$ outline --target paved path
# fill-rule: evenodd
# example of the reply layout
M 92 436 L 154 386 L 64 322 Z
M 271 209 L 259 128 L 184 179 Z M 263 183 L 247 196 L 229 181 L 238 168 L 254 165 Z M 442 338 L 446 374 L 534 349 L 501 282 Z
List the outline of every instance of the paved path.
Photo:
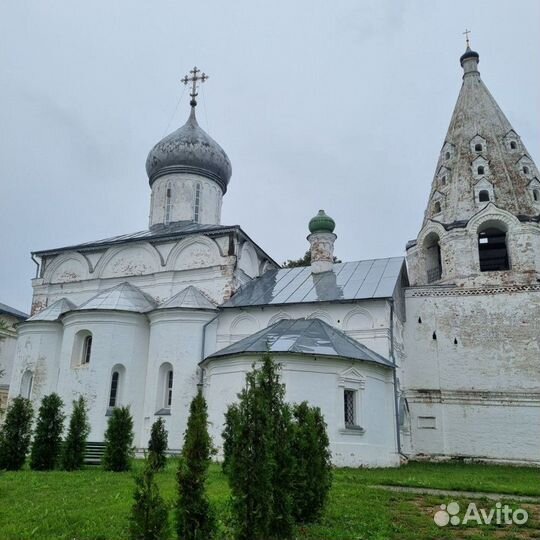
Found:
M 540 497 L 525 496 L 510 494 L 483 492 L 477 492 L 424 488 L 384 485 L 373 485 L 368 487 L 370 487 L 389 491 L 430 495 L 438 495 L 442 497 L 447 497 L 497 500 L 508 500 L 532 503 L 540 503 Z

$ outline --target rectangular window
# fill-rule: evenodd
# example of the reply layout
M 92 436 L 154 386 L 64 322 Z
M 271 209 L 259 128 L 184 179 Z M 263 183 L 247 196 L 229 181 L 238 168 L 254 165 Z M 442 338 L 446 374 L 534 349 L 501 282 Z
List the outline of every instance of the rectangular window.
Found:
M 345 427 L 349 427 L 356 426 L 356 391 L 352 390 L 344 389 L 344 411 Z
M 110 392 L 109 407 L 116 407 L 119 378 L 119 373 L 115 371 L 112 375 Z

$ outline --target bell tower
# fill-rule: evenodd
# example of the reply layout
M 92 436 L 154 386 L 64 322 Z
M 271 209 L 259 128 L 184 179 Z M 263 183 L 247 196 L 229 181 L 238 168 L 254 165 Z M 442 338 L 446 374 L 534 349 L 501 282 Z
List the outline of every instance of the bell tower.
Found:
M 470 286 L 537 283 L 540 277 L 540 183 L 538 170 L 523 142 L 498 105 L 481 78 L 479 70 L 479 54 L 471 49 L 467 39 L 467 48 L 459 60 L 463 70 L 463 82 L 438 159 L 422 226 L 417 238 L 407 244 L 407 259 L 411 284 L 417 286 L 434 284 Z

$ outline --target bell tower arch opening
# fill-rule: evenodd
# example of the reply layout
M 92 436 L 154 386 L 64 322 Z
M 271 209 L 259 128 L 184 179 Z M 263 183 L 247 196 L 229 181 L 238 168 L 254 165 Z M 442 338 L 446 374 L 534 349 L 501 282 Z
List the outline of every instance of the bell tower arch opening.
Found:
M 442 266 L 440 242 L 439 236 L 435 233 L 429 233 L 423 243 L 423 245 L 427 282 L 428 283 L 432 283 L 441 279 L 442 275 Z
M 478 249 L 480 272 L 501 271 L 510 270 L 510 262 L 507 244 L 507 228 L 503 223 L 495 222 L 488 222 L 481 227 L 478 231 Z

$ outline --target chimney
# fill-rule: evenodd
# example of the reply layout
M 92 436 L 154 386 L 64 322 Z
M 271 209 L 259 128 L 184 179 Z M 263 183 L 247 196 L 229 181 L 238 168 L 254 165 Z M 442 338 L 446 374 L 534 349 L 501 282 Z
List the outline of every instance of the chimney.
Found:
M 310 220 L 309 225 L 310 235 L 306 238 L 310 242 L 311 250 L 311 273 L 316 274 L 332 271 L 334 262 L 334 243 L 337 237 L 333 232 L 335 228 L 335 223 L 333 219 L 325 214 L 324 210 L 319 210 L 318 214 Z

